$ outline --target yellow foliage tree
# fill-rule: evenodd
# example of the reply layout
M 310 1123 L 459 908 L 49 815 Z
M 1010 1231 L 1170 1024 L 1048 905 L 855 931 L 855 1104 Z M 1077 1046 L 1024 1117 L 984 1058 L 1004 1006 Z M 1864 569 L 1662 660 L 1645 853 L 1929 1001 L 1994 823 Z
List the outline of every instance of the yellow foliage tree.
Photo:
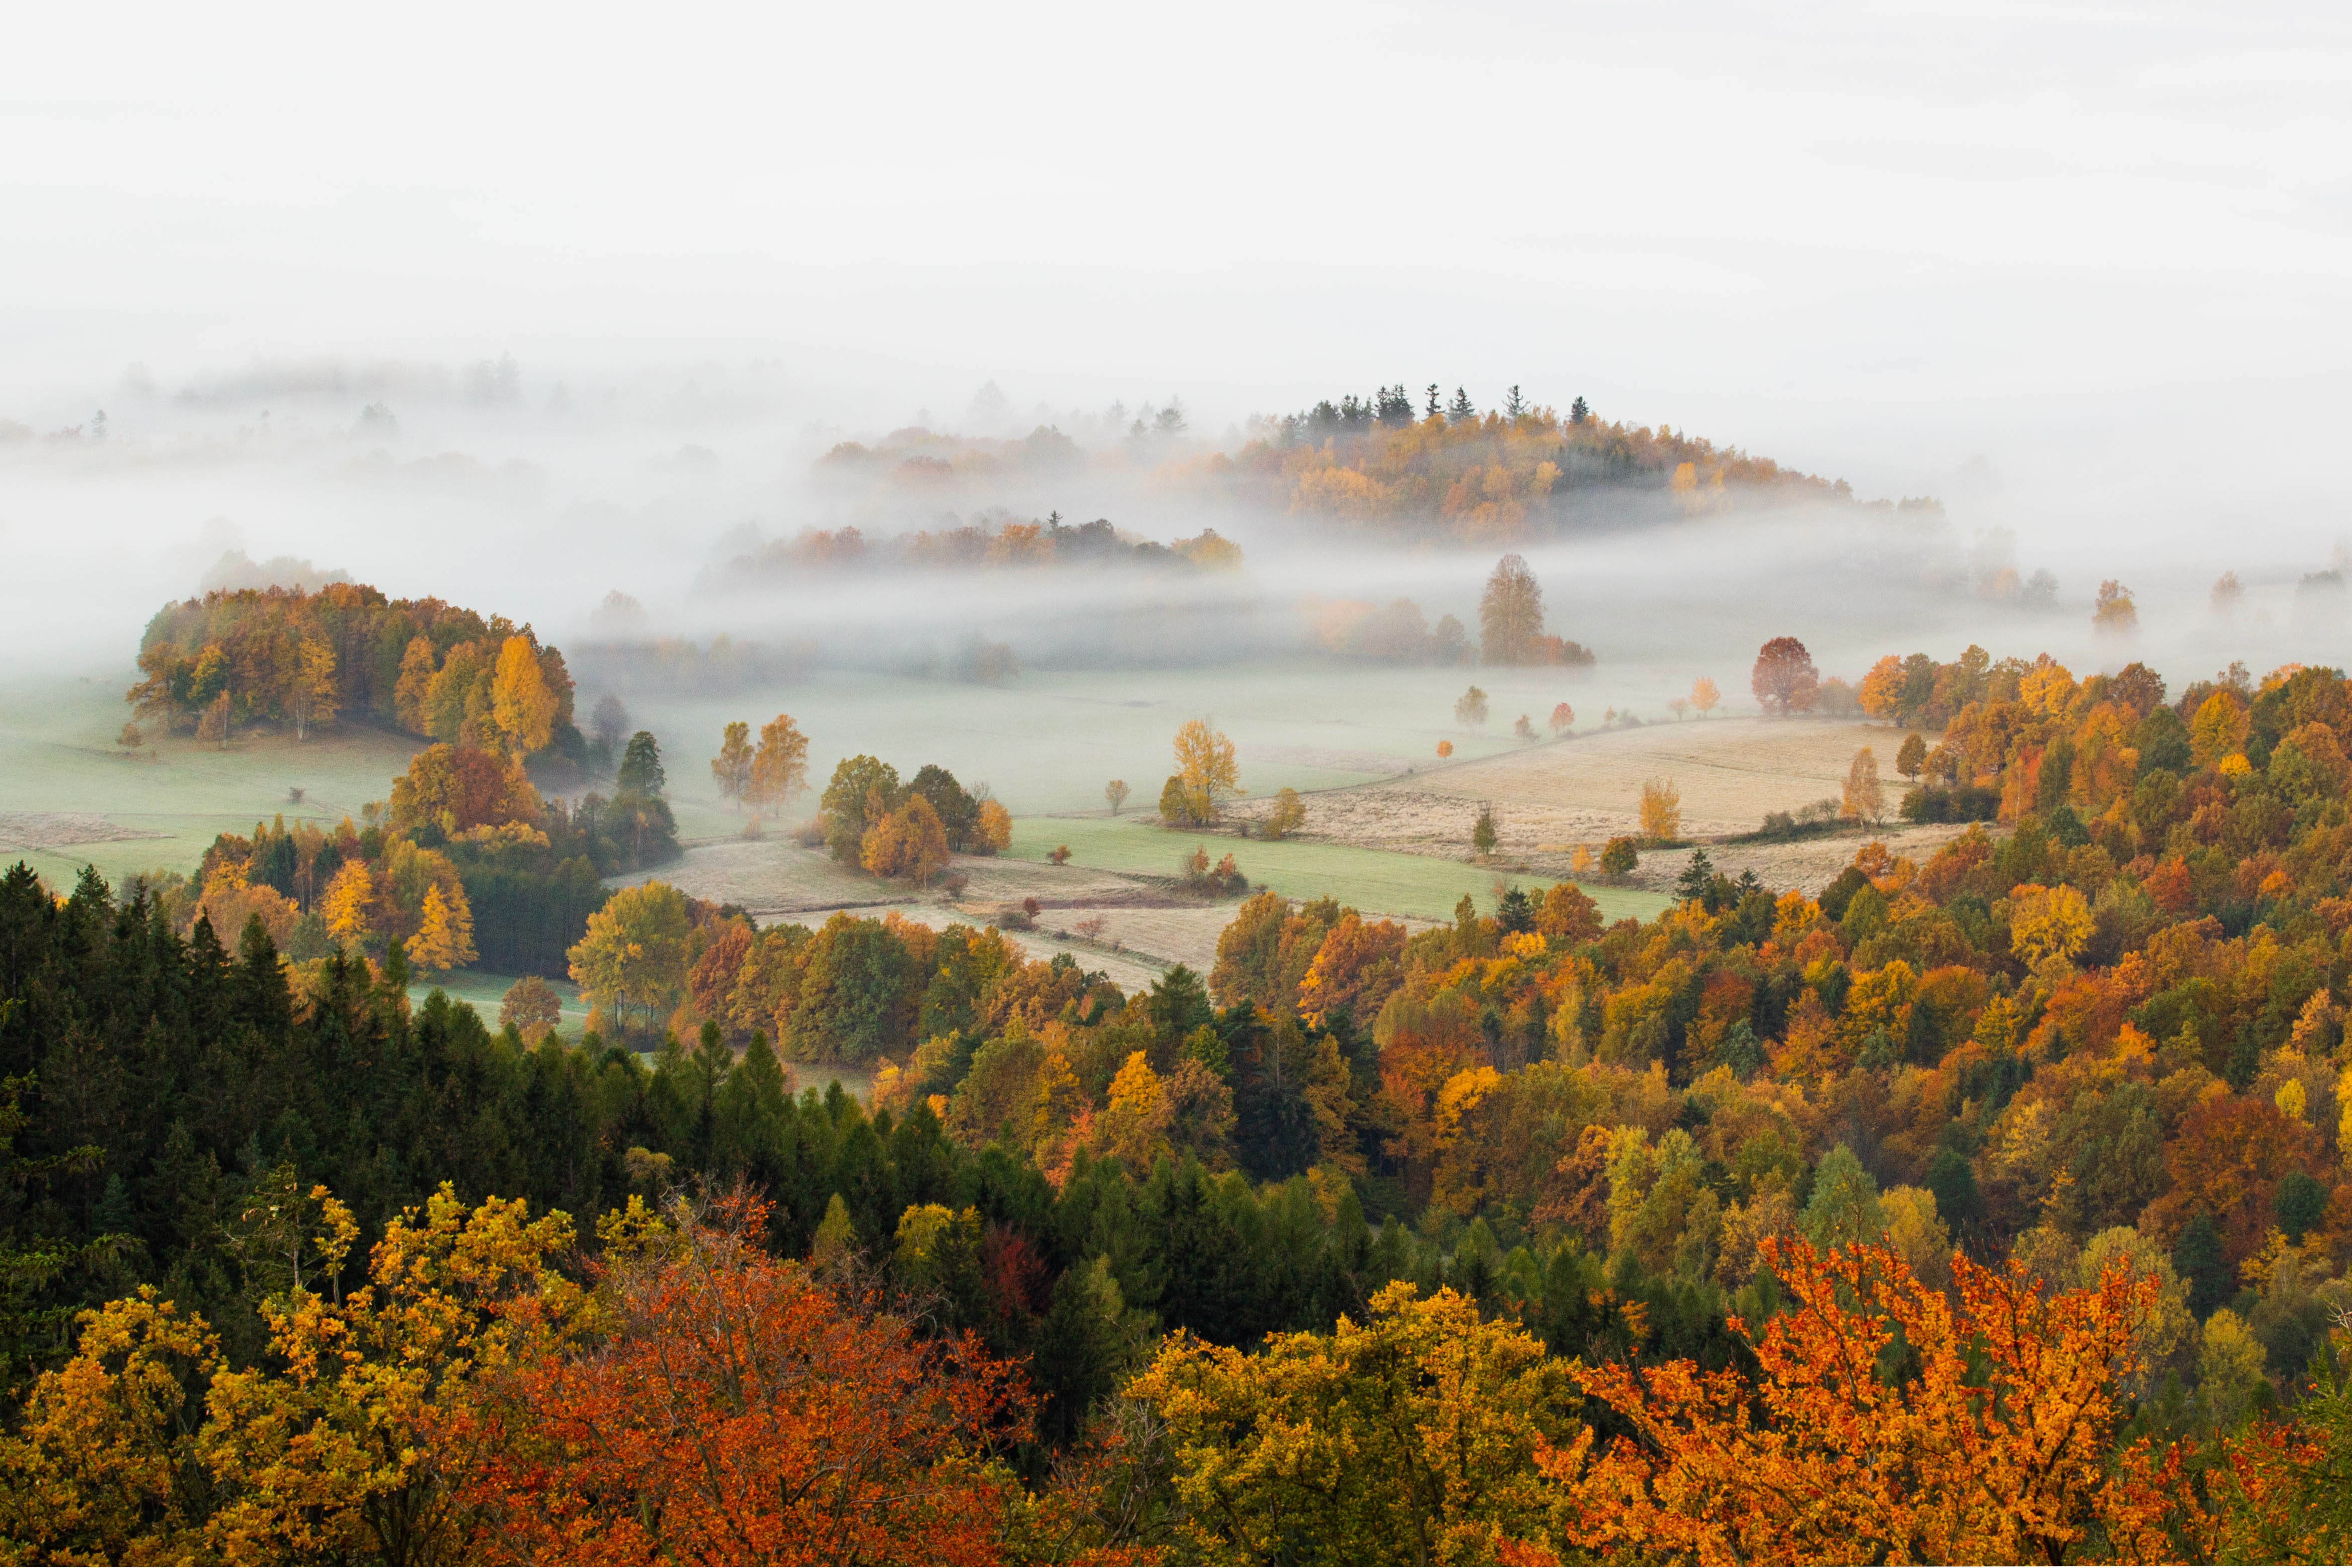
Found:
M 460 886 L 446 894 L 438 882 L 425 888 L 417 930 L 404 950 L 412 963 L 424 971 L 437 973 L 463 967 L 477 957 L 471 936 L 470 905 Z
M 1211 1562 L 1475 1563 L 1495 1561 L 1509 1547 L 1546 1536 L 1551 1496 L 1535 1457 L 1581 1429 L 1570 1363 L 1547 1357 L 1542 1344 L 1517 1323 L 1484 1321 L 1476 1303 L 1445 1288 L 1421 1300 L 1412 1282 L 1394 1281 L 1375 1295 L 1361 1323 L 1343 1315 L 1331 1333 L 1272 1334 L 1255 1353 L 1172 1334 L 1126 1394 L 1150 1405 L 1166 1429 L 1192 1560 Z
M 306 740 L 310 728 L 331 723 L 338 710 L 338 690 L 335 679 L 336 659 L 332 647 L 320 638 L 304 639 L 289 678 L 283 707 L 295 722 L 298 743 Z
M 750 792 L 755 758 L 747 721 L 727 722 L 722 731 L 722 744 L 718 756 L 710 763 L 712 773 L 722 796 L 736 800 L 739 807 Z
M 1680 837 L 1682 821 L 1679 791 L 1672 780 L 1646 780 L 1641 786 L 1639 811 L 1643 837 L 1658 842 L 1671 842 Z
M 2071 886 L 2045 887 L 2036 884 L 2023 884 L 2012 889 L 2009 901 L 2012 952 L 2031 965 L 2038 965 L 2049 958 L 2071 960 L 2087 942 L 2093 931 L 2093 918 L 2084 894 Z
M 756 810 L 780 807 L 806 788 L 806 762 L 808 741 L 790 715 L 781 715 L 762 727 L 759 745 L 752 761 L 747 793 Z
M 1192 821 L 1202 823 L 1217 821 L 1226 802 L 1244 792 L 1239 787 L 1235 750 L 1231 739 L 1213 730 L 1206 720 L 1193 719 L 1181 727 L 1173 744 L 1178 783 Z
M 1098 1155 L 1120 1161 L 1138 1179 L 1148 1173 L 1154 1161 L 1170 1151 L 1168 1133 L 1173 1115 L 1160 1078 L 1150 1066 L 1144 1051 L 1132 1052 L 1111 1082 L 1104 1110 L 1092 1121 L 1092 1143 Z
M 1906 682 L 1902 658 L 1890 654 L 1881 658 L 1865 676 L 1857 692 L 1857 699 L 1864 711 L 1871 717 L 1891 721 L 1895 717 Z
M 1278 790 L 1272 808 L 1262 821 L 1261 826 L 1264 837 L 1278 840 L 1297 831 L 1306 821 L 1306 807 L 1297 790 L 1286 784 Z
M 684 897 L 667 884 L 650 882 L 619 891 L 588 920 L 583 940 L 568 951 L 569 973 L 598 1006 L 611 1006 L 625 1020 L 633 1008 L 648 1027 L 676 1005 L 686 982 L 690 920 Z
M 543 750 L 550 742 L 559 701 L 545 681 L 537 649 L 528 637 L 518 636 L 506 637 L 499 649 L 491 687 L 491 719 L 512 753 L 520 757 Z
M 1720 704 L 1721 695 L 1717 684 L 1709 678 L 1702 676 L 1695 681 L 1690 696 L 1691 706 L 1703 717 L 1708 715 Z
M 320 904 L 320 913 L 331 935 L 340 942 L 352 945 L 363 942 L 373 931 L 375 893 L 372 876 L 365 863 L 355 859 L 342 864 L 331 880 Z
M 1859 749 L 1853 761 L 1843 787 L 1841 816 L 1850 821 L 1874 822 L 1882 818 L 1885 812 L 1885 796 L 1873 748 L 1866 746 Z
M 2210 767 L 2218 765 L 2223 759 L 2238 752 L 2249 730 L 2249 710 L 2236 692 L 2225 689 L 2214 692 L 2198 708 L 2190 725 L 2191 752 L 2198 764 Z
M 1001 852 L 1010 845 L 1013 825 L 1009 810 L 992 797 L 981 802 L 972 843 L 978 852 L 991 854 Z

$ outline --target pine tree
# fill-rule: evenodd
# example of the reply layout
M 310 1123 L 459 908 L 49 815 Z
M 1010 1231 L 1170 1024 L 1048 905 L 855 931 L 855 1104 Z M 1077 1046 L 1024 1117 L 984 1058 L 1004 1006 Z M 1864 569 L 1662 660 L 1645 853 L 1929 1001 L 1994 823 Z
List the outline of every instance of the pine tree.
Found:
M 1570 413 L 1570 422 L 1571 426 L 1580 426 L 1588 422 L 1591 416 L 1589 405 L 1580 395 L 1573 400 Z
M 640 730 L 630 738 L 616 782 L 619 793 L 646 796 L 659 796 L 667 781 L 656 742 L 650 731 Z
M 1458 425 L 1473 420 L 1476 417 L 1476 412 L 1464 388 L 1458 386 L 1446 412 L 1450 422 Z
M 1429 384 L 1426 389 L 1426 400 L 1425 414 L 1427 417 L 1433 418 L 1440 416 L 1441 409 L 1438 384 Z
M 1520 385 L 1513 384 L 1507 391 L 1504 411 L 1507 418 L 1516 420 L 1525 416 L 1528 411 L 1528 405 L 1522 396 Z

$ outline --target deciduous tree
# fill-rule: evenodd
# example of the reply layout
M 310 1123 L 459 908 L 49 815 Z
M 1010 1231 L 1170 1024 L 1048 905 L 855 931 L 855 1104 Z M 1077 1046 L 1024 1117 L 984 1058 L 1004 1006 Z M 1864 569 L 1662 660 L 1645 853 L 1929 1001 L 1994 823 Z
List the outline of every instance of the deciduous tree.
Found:
M 1704 718 L 1712 712 L 1721 700 L 1719 689 L 1710 678 L 1703 676 L 1696 679 L 1689 698 L 1693 708 Z
M 1916 780 L 1926 763 L 1927 750 L 1924 738 L 1916 731 L 1907 734 L 1898 749 L 1895 763 L 1897 773 L 1906 779 Z
M 1549 726 L 1555 737 L 1562 736 L 1570 731 L 1574 722 L 1574 711 L 1569 703 L 1562 702 L 1556 705 L 1549 717 Z
M 1104 795 L 1114 816 L 1118 814 L 1130 791 L 1126 780 L 1113 779 L 1107 784 L 1104 790 Z
M 751 788 L 755 752 L 751 741 L 748 721 L 728 722 L 723 728 L 721 748 L 709 765 L 722 797 L 735 800 L 740 809 Z
M 1641 787 L 1639 816 L 1643 838 L 1655 844 L 1671 843 L 1680 838 L 1682 826 L 1681 806 L 1678 787 L 1671 779 L 1644 780 Z
M 2108 635 L 2121 635 L 2136 630 L 2137 624 L 2137 610 L 2132 594 L 2117 581 L 2110 579 L 2102 582 L 2097 592 L 2094 613 L 2094 631 Z
M 1361 1322 L 1343 1314 L 1330 1333 L 1273 1334 L 1252 1353 L 1174 1334 L 1126 1393 L 1151 1406 L 1167 1432 L 1192 1553 L 1202 1561 L 1408 1563 L 1506 1562 L 1512 1546 L 1544 1534 L 1550 1499 L 1534 1463 L 1537 1453 L 1570 1441 L 1580 1426 L 1569 1363 L 1546 1356 L 1542 1343 L 1515 1323 L 1485 1321 L 1475 1302 L 1447 1289 L 1422 1300 L 1411 1282 L 1396 1281 L 1375 1294 Z
M 1876 823 L 1885 815 L 1884 788 L 1879 777 L 1874 748 L 1866 746 L 1857 750 L 1843 785 L 1840 815 L 1848 821 Z
M 1173 743 L 1174 758 L 1187 815 L 1193 823 L 1210 823 L 1218 820 L 1227 802 L 1244 792 L 1239 786 L 1234 744 L 1202 718 L 1187 721 L 1178 731 Z
M 1266 838 L 1278 840 L 1297 831 L 1305 823 L 1307 812 L 1303 801 L 1295 787 L 1285 785 L 1278 789 L 1271 808 L 1261 821 L 1262 833 Z
M 1514 553 L 1503 556 L 1487 581 L 1480 605 L 1481 649 L 1485 663 L 1498 665 L 1517 665 L 1529 662 L 1537 639 L 1544 633 L 1541 588 L 1523 558 Z
M 548 684 L 538 648 L 530 638 L 520 635 L 505 638 L 500 647 L 491 687 L 491 717 L 509 751 L 519 757 L 541 752 L 551 742 L 560 701 Z
M 528 1040 L 535 1040 L 556 1027 L 561 1020 L 562 1003 L 559 994 L 541 976 L 527 975 L 517 979 L 502 995 L 499 1017 L 501 1027 L 512 1026 Z
M 675 889 L 656 881 L 621 890 L 588 920 L 584 936 L 569 951 L 570 975 L 596 1005 L 610 1007 L 625 1025 L 634 1013 L 641 1025 L 649 1028 L 677 1005 L 686 980 L 686 946 L 690 925 L 685 899 Z
M 806 763 L 808 742 L 790 715 L 781 714 L 761 728 L 758 748 L 752 761 L 746 794 L 756 810 L 781 809 L 807 787 Z
M 1761 1250 L 1794 1307 L 1770 1319 L 1753 1340 L 1756 1372 L 1705 1371 L 1685 1360 L 1637 1373 L 1621 1361 L 1597 1364 L 1582 1376 L 1587 1395 L 1610 1405 L 1638 1437 L 1548 1443 L 1538 1461 L 1563 1489 L 1554 1519 L 1558 1547 L 1643 1560 L 2000 1562 L 2063 1561 L 2095 1539 L 2102 1553 L 2122 1561 L 2171 1560 L 2176 1551 L 2164 1530 L 2184 1485 L 2177 1452 L 2158 1456 L 2146 1438 L 2116 1448 L 2139 1322 L 2155 1303 L 2157 1281 L 2114 1267 L 2095 1288 L 2042 1296 L 2020 1264 L 2000 1274 L 1953 1257 L 1955 1300 L 1921 1284 L 1894 1251 L 1869 1245 L 1822 1254 L 1804 1242 L 1766 1238 Z M 1882 1372 L 1900 1335 L 1900 1375 Z
M 1789 715 L 1811 710 L 1817 698 L 1820 675 L 1805 646 L 1798 638 L 1784 636 L 1769 640 L 1761 647 L 1751 673 L 1751 690 L 1767 714 Z
M 1455 722 L 1465 728 L 1483 728 L 1487 720 L 1489 710 L 1487 694 L 1473 684 L 1454 703 L 1453 711 Z

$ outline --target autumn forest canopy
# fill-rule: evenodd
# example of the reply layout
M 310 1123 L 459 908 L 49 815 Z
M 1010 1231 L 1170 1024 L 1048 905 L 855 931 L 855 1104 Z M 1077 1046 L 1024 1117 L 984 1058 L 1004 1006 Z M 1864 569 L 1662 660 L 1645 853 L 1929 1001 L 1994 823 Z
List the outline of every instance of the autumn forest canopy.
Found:
M 1867 835 L 1887 810 L 1856 762 L 1852 860 L 1818 895 L 1691 865 L 1664 913 L 1612 922 L 1569 880 L 1419 923 L 1259 889 L 1232 904 L 1211 965 L 1134 986 L 1018 941 L 1019 921 L 760 920 L 665 885 L 671 762 L 615 708 L 572 730 L 562 657 L 505 623 L 339 584 L 317 595 L 224 595 L 159 616 L 133 698 L 158 722 L 289 723 L 284 670 L 315 669 L 311 700 L 430 740 L 364 821 L 222 835 L 192 876 L 47 889 L 23 865 L 0 880 L 0 1311 L 7 1363 L 0 1542 L 26 1559 L 1480 1561 L 2335 1559 L 2352 1544 L 2352 680 L 2316 666 L 2169 686 L 2145 664 L 2080 677 L 2053 658 L 1889 655 L 1847 688 L 1788 636 L 1757 651 L 1749 689 L 1785 724 L 1837 699 L 1904 731 L 1905 816 L 1977 818 L 1908 853 Z M 730 723 L 710 770 L 721 792 L 763 812 L 811 796 L 810 844 L 853 873 L 917 888 L 1008 846 L 1010 814 L 939 763 L 843 757 L 820 787 L 796 722 Z M 596 1012 L 569 1035 L 543 983 L 518 984 L 499 1019 L 409 984 L 493 941 L 562 959 Z M 1213 829 L 1240 792 L 1232 741 L 1198 720 L 1179 731 L 1160 817 Z M 1557 662 L 1535 583 L 1507 559 L 1488 583 L 1478 652 L 1492 664 Z M 867 1073 L 870 1093 L 797 1088 L 824 1063 Z M 589 770 L 577 799 L 534 781 Z

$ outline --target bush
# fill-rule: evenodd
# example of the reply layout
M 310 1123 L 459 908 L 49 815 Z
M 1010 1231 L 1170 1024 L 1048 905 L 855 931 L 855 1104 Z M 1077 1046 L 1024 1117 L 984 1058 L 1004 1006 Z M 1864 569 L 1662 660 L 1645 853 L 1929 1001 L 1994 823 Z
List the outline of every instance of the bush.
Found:
M 1635 842 L 1632 837 L 1621 836 L 1609 840 L 1603 850 L 1600 863 L 1603 873 L 1620 877 L 1630 874 L 1637 868 L 1638 858 Z

